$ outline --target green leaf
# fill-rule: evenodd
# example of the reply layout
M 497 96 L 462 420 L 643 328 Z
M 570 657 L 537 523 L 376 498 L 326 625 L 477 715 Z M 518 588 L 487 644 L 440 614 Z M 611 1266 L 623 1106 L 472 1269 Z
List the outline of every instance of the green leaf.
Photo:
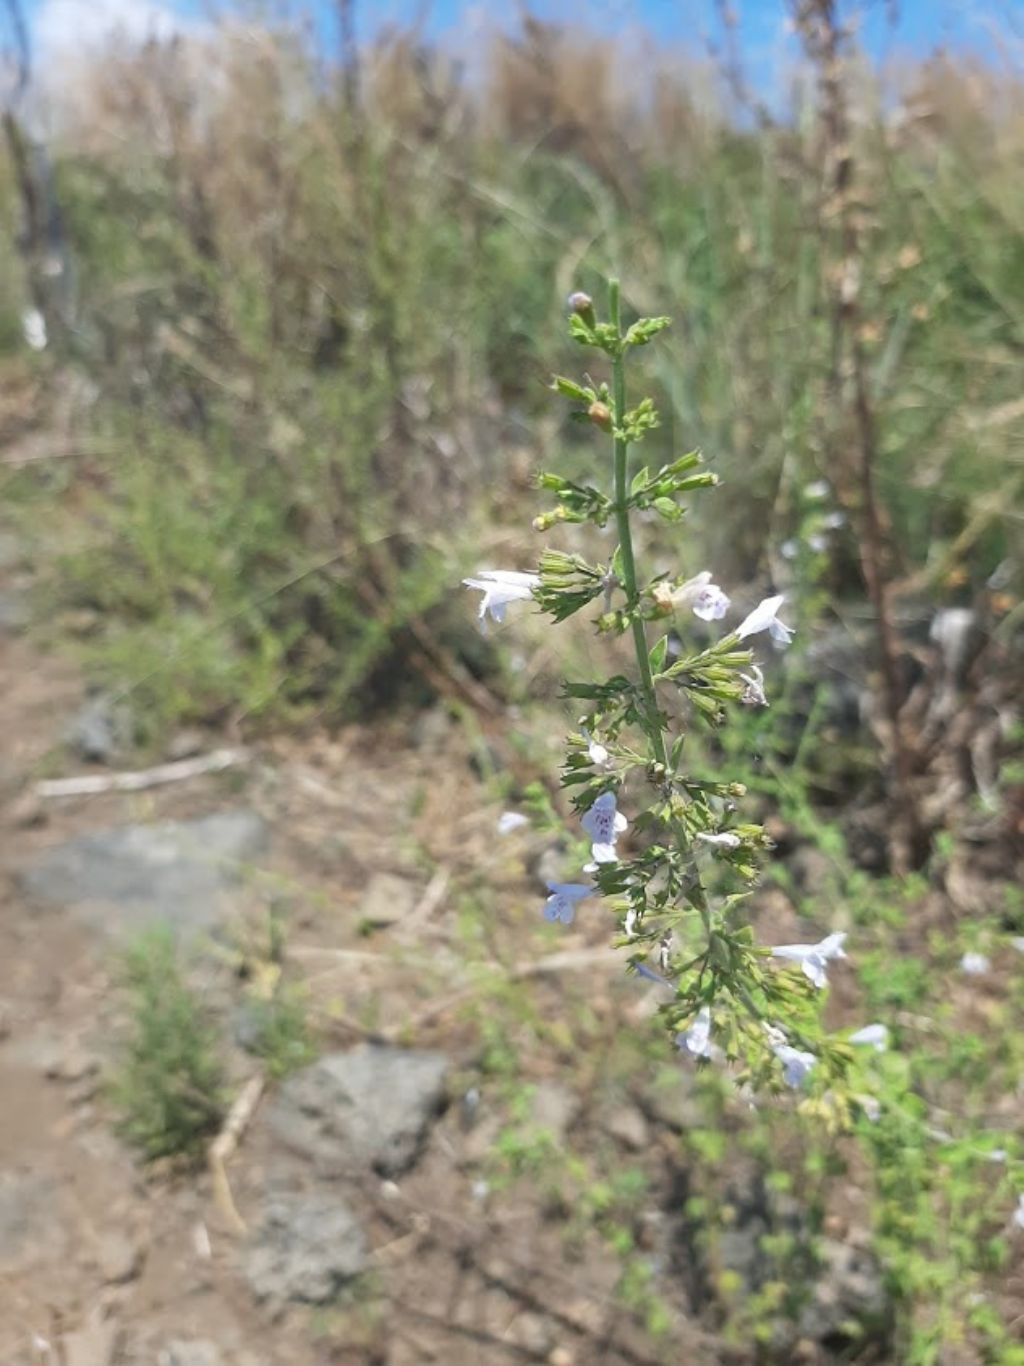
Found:
M 628 330 L 623 340 L 625 346 L 638 346 L 647 344 L 655 335 L 669 326 L 671 322 L 670 318 L 666 316 L 661 317 L 645 318 L 638 319 Z
M 649 653 L 649 661 L 653 673 L 658 674 L 662 669 L 667 657 L 669 641 L 668 635 L 664 635 L 658 640 Z
M 681 508 L 669 497 L 659 497 L 654 499 L 651 506 L 665 521 L 676 522 L 682 520 L 685 510 Z
M 559 375 L 553 375 L 550 388 L 566 397 L 580 402 L 591 403 L 595 401 L 596 397 L 595 391 L 590 388 L 586 388 L 567 378 Z

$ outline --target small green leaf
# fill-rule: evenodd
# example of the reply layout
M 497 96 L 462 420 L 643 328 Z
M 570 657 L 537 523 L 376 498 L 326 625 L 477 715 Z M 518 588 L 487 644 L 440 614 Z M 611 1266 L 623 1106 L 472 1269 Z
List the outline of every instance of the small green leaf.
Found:
M 649 653 L 649 661 L 653 673 L 657 674 L 661 672 L 667 657 L 669 641 L 668 635 L 664 635 L 658 640 Z
M 596 395 L 593 389 L 583 387 L 570 379 L 559 375 L 553 375 L 550 387 L 554 390 L 566 397 L 580 402 L 591 403 L 595 401 Z
M 651 504 L 652 508 L 665 520 L 671 522 L 678 522 L 684 517 L 684 511 L 669 497 L 657 497 Z

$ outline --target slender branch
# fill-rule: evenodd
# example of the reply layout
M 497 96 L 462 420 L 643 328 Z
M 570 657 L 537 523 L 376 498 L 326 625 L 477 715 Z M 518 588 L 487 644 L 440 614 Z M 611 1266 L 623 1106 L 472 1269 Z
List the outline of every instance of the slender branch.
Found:
M 644 624 L 636 612 L 639 597 L 634 553 L 627 501 L 628 461 L 628 441 L 616 433 L 613 444 L 614 456 L 615 507 L 624 584 L 637 662 L 648 720 L 647 730 L 658 762 L 667 769 L 668 763 L 650 661 Z M 609 281 L 609 313 L 620 342 L 613 359 L 613 377 L 614 417 L 616 432 L 621 431 L 626 401 L 624 359 L 622 347 L 620 284 L 616 278 Z

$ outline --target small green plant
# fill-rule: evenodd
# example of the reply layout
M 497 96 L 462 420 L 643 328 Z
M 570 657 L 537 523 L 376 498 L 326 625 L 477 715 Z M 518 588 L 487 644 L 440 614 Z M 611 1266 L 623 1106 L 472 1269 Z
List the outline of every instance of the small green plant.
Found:
M 122 1059 L 112 1079 L 111 1097 L 120 1114 L 119 1130 L 149 1160 L 174 1157 L 196 1159 L 208 1137 L 219 1127 L 223 1114 L 222 1074 L 214 1031 L 206 1019 L 202 1004 L 184 978 L 178 947 L 169 929 L 147 933 L 124 954 L 121 977 L 130 1002 L 130 1021 Z
M 315 1059 L 317 1051 L 308 1016 L 306 994 L 298 984 L 282 984 L 269 998 L 253 995 L 248 1004 L 252 1034 L 249 1050 L 263 1060 L 267 1074 L 274 1079 L 279 1079 L 309 1064 Z

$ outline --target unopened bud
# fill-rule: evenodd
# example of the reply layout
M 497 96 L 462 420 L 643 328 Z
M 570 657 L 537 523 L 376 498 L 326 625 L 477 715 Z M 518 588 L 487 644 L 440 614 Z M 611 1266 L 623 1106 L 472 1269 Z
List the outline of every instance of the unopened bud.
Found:
M 569 311 L 579 316 L 589 327 L 593 327 L 596 321 L 592 298 L 582 290 L 571 293 L 568 299 Z
M 612 413 L 606 404 L 599 402 L 594 402 L 588 407 L 587 414 L 590 421 L 606 431 L 610 431 L 612 427 Z

